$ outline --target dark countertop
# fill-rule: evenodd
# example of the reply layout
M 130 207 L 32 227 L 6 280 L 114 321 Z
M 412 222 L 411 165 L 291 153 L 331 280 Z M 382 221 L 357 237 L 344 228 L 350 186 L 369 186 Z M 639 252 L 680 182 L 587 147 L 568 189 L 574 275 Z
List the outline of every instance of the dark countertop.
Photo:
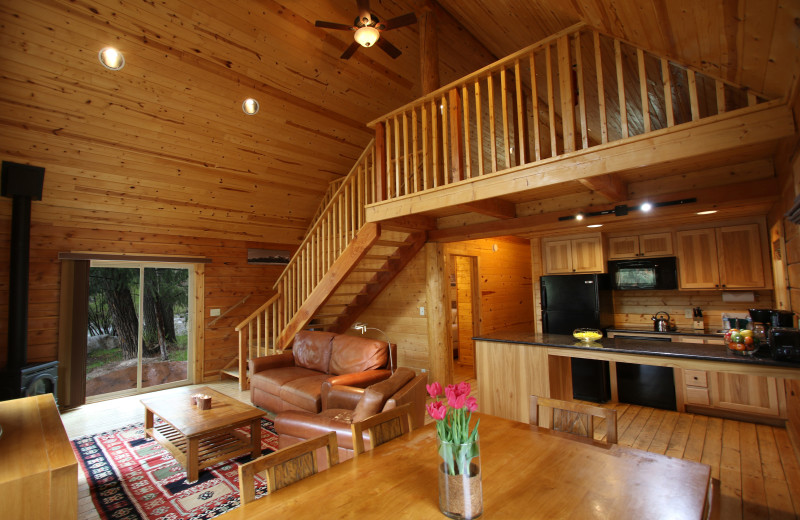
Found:
M 768 357 L 744 356 L 732 353 L 723 345 L 641 340 L 635 339 L 627 339 L 620 337 L 610 338 L 604 337 L 597 342 L 587 343 L 577 340 L 570 335 L 547 334 L 524 332 L 495 332 L 481 336 L 477 336 L 471 339 L 485 341 L 571 348 L 582 350 L 602 350 L 627 354 L 651 355 L 689 359 L 693 359 L 773 366 L 800 370 L 800 363 L 796 363 L 774 360 Z
M 643 333 L 652 334 L 675 335 L 708 336 L 720 337 L 725 333 L 720 330 L 722 329 L 712 330 L 703 330 L 684 328 L 680 328 L 668 331 L 657 331 L 653 330 L 653 327 L 643 327 L 639 328 L 635 327 L 630 327 L 628 328 L 611 328 L 605 329 L 609 332 L 620 333 Z

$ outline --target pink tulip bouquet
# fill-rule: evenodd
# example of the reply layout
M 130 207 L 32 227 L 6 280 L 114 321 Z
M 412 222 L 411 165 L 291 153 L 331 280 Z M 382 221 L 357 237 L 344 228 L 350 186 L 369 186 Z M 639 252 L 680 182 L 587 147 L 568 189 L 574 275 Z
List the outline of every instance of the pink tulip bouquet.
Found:
M 478 455 L 478 445 L 477 441 L 479 418 L 476 422 L 474 428 L 470 431 L 471 414 L 477 410 L 477 401 L 475 397 L 469 396 L 471 389 L 470 385 L 464 382 L 454 385 L 449 385 L 442 391 L 441 383 L 435 382 L 426 386 L 427 392 L 435 401 L 427 405 L 427 410 L 430 416 L 436 420 L 437 433 L 439 440 L 439 451 L 444 461 L 445 468 L 448 474 L 455 475 L 469 475 L 470 460 Z M 446 398 L 446 402 L 438 400 L 443 394 Z

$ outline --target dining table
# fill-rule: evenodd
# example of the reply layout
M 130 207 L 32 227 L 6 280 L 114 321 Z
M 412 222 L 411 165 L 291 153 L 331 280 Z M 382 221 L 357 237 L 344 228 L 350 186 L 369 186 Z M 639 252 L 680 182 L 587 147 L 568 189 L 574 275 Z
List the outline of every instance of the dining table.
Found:
M 708 514 L 712 470 L 708 465 L 579 437 L 528 424 L 474 412 L 473 425 L 478 420 L 484 518 L 533 519 L 702 519 Z M 430 423 L 405 435 L 219 516 L 220 520 L 364 518 L 444 518 L 438 503 L 438 466 L 441 460 L 438 454 L 435 423 Z

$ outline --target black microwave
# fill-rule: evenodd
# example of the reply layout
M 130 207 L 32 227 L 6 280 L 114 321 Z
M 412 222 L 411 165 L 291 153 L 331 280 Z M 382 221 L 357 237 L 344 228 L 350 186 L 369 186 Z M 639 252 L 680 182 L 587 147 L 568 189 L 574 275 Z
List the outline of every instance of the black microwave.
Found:
M 608 261 L 608 271 L 612 281 L 613 289 L 620 290 L 665 290 L 678 288 L 677 279 L 676 261 L 675 257 L 663 257 L 643 259 Z

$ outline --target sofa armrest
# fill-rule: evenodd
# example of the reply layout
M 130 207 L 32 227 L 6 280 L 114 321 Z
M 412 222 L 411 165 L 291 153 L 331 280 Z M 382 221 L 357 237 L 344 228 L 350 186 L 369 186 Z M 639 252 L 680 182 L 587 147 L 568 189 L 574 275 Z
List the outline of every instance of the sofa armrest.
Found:
M 262 371 L 269 369 L 295 366 L 294 365 L 294 358 L 292 350 L 279 354 L 256 358 L 249 360 L 249 370 L 250 376 Z
M 361 388 L 337 385 L 328 387 L 326 384 L 323 388 L 322 396 L 323 410 L 335 408 L 336 409 L 345 409 L 354 410 L 361 398 L 364 394 L 365 390 Z
M 327 405 L 327 395 L 330 391 L 331 387 L 335 385 L 361 388 L 365 388 L 375 383 L 388 379 L 391 375 L 391 371 L 387 369 L 381 369 L 379 370 L 370 370 L 333 376 L 322 382 L 321 390 L 321 403 L 323 411 L 324 410 L 332 407 Z

